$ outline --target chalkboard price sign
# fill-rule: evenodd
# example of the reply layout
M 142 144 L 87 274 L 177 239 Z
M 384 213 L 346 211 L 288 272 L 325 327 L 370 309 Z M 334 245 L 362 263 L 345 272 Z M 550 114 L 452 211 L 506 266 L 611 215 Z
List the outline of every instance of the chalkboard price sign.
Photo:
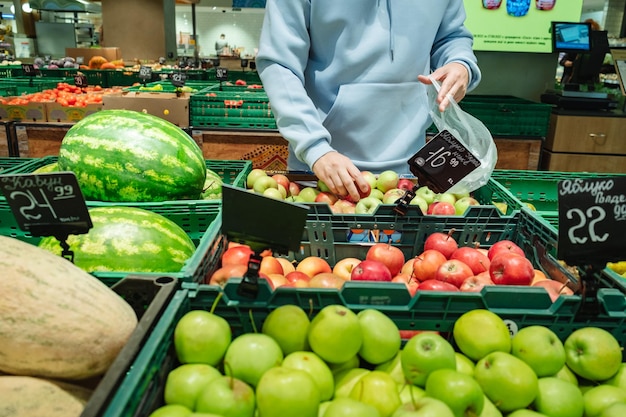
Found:
M 33 77 L 37 76 L 39 72 L 35 67 L 33 64 L 21 64 L 22 70 L 24 75 L 27 76 Z
M 223 67 L 219 67 L 217 68 L 216 69 L 216 79 L 219 81 L 228 81 L 228 69 Z
M 413 156 L 409 159 L 408 163 L 411 171 L 418 179 L 419 184 L 426 185 L 434 191 L 440 193 L 447 191 L 470 173 L 480 166 L 480 161 L 457 139 L 448 130 L 443 130 L 434 137 Z
M 141 66 L 139 70 L 139 76 L 143 83 L 145 83 L 152 78 L 152 68 L 148 66 Z
M 602 265 L 610 261 L 618 261 L 626 259 L 626 255 L 624 243 L 626 235 L 626 177 L 617 177 L 610 177 L 560 180 L 558 186 L 559 230 L 558 257 L 571 265 Z
M 66 238 L 68 234 L 83 234 L 88 232 L 92 224 L 84 198 L 77 182 L 75 174 L 71 172 L 54 172 L 56 173 L 0 175 L 0 187 L 20 228 L 29 232 L 34 236 L 54 236 L 61 240 Z
M 179 72 L 175 72 L 171 74 L 171 82 L 173 86 L 178 87 L 182 87 L 185 85 L 186 79 L 186 74 Z
M 78 74 L 74 75 L 74 80 L 75 86 L 80 88 L 84 88 L 88 87 L 88 81 L 86 75 L 82 73 L 76 73 Z

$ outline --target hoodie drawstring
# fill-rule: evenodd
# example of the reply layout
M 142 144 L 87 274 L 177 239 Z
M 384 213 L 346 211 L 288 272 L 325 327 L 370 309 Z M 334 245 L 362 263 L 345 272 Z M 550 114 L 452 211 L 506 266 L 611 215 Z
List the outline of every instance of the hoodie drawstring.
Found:
M 391 0 L 386 0 L 386 5 L 389 22 L 389 44 L 390 56 L 392 63 L 394 60 L 395 37 L 395 35 L 394 37 L 393 26 L 392 11 Z M 380 7 L 380 0 L 378 0 L 378 4 Z

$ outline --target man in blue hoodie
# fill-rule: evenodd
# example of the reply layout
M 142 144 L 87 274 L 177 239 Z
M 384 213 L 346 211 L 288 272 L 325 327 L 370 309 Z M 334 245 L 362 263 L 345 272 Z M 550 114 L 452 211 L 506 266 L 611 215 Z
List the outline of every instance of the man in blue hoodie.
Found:
M 358 200 L 358 188 L 366 190 L 367 185 L 360 171 L 367 170 L 378 173 L 388 169 L 403 174 L 410 173 L 408 159 L 425 144 L 425 131 L 431 125 L 426 89 L 429 75 L 440 82 L 442 87 L 438 96 L 441 112 L 448 104 L 448 94 L 458 101 L 480 81 L 480 71 L 472 49 L 473 37 L 464 26 L 465 12 L 462 0 L 267 0 L 256 64 L 280 131 L 289 143 L 288 169 L 293 170 L 311 170 L 334 192 Z

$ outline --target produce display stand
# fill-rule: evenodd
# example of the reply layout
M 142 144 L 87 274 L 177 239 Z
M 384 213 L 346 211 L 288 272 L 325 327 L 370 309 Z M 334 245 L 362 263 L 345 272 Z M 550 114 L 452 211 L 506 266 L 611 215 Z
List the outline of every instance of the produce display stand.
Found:
M 488 309 L 504 318 L 512 333 L 531 324 L 549 327 L 563 340 L 576 329 L 587 326 L 596 326 L 610 331 L 622 344 L 626 343 L 626 336 L 622 330 L 626 319 L 624 289 L 603 273 L 596 278 L 602 283 L 595 299 L 584 299 L 578 295 L 560 297 L 553 303 L 543 288 L 527 287 L 487 286 L 480 293 L 423 291 L 411 297 L 404 284 L 364 282 L 345 282 L 343 289 L 281 288 L 272 291 L 267 284 L 261 284 L 256 300 L 237 295 L 240 278 L 233 278 L 223 287 L 184 283 L 164 312 L 105 411 L 103 416 L 145 416 L 163 403 L 163 391 L 166 374 L 178 364 L 173 350 L 173 331 L 178 320 L 188 311 L 198 309 L 210 310 L 218 298 L 215 313 L 227 319 L 235 336 L 261 329 L 264 318 L 276 307 L 287 304 L 299 305 L 314 316 L 325 306 L 332 304 L 344 305 L 356 312 L 373 307 L 387 314 L 401 330 L 433 330 L 446 334 L 450 332 L 456 319 L 465 312 L 475 309 Z M 420 251 L 426 235 L 432 232 L 455 230 L 453 236 L 461 242 L 480 242 L 484 248 L 501 238 L 508 238 L 520 245 L 536 267 L 543 264 L 559 269 L 574 288 L 579 284 L 576 278 L 560 266 L 553 255 L 557 234 L 555 227 L 541 221 L 528 210 L 522 210 L 509 217 L 498 217 L 496 213 L 488 216 L 483 208 L 471 207 L 465 216 L 430 216 L 399 218 L 393 223 L 386 222 L 377 214 L 355 222 L 352 216 L 336 215 L 331 220 L 333 231 L 321 255 L 329 259 L 336 258 L 337 252 L 358 256 L 363 253 L 364 244 L 348 242 L 350 229 L 359 227 L 400 231 L 401 235 L 398 245 L 407 250 Z M 310 214 L 305 231 L 304 253 L 313 252 L 315 237 L 325 222 Z M 213 254 L 218 257 L 226 245 L 224 235 L 217 237 L 220 249 Z M 587 314 L 587 303 L 593 303 L 593 314 Z
M 0 175 L 5 174 L 18 173 L 22 172 L 27 171 L 29 166 L 35 162 L 36 162 L 36 158 L 26 158 L 4 157 L 0 157 Z

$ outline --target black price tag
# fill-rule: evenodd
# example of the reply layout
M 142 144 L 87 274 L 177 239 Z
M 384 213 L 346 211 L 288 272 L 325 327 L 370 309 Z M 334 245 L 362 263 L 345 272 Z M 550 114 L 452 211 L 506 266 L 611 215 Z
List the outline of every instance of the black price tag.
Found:
M 248 67 L 249 63 L 249 60 L 247 59 L 241 59 L 241 67 L 244 68 Z
M 21 64 L 22 69 L 25 76 L 29 76 L 32 77 L 37 76 L 39 72 L 34 66 L 34 64 Z
M 228 81 L 228 69 L 223 67 L 219 67 L 217 68 L 216 69 L 216 79 L 219 81 Z
M 80 88 L 84 88 L 88 87 L 88 81 L 86 75 L 82 73 L 77 73 L 74 77 L 74 82 L 75 86 Z
M 147 81 L 152 79 L 152 67 L 146 66 L 141 66 L 139 70 L 139 76 L 143 83 L 146 83 Z
M 84 198 L 77 182 L 75 174 L 71 172 L 54 172 L 56 173 L 4 175 L 0 176 L 0 186 L 6 199 L 20 228 L 25 231 L 29 231 L 33 236 L 54 236 L 60 239 L 64 239 L 70 234 L 85 234 L 91 228 L 92 224 Z
M 600 178 L 571 179 L 559 181 L 558 186 L 559 235 L 558 252 L 558 258 L 570 265 L 604 265 L 609 261 L 613 262 L 626 259 L 624 240 L 626 233 L 626 177 L 604 177 Z
M 176 87 L 182 87 L 185 85 L 186 79 L 186 74 L 179 72 L 175 72 L 171 74 L 171 83 Z
M 460 142 L 448 130 L 443 130 L 433 138 L 412 157 L 408 161 L 411 171 L 418 179 L 419 185 L 426 185 L 435 192 L 440 193 L 446 192 L 466 176 L 480 166 L 480 161 Z
M 83 56 L 80 56 L 76 57 L 76 63 L 79 64 L 79 65 L 84 63 L 84 58 Z

